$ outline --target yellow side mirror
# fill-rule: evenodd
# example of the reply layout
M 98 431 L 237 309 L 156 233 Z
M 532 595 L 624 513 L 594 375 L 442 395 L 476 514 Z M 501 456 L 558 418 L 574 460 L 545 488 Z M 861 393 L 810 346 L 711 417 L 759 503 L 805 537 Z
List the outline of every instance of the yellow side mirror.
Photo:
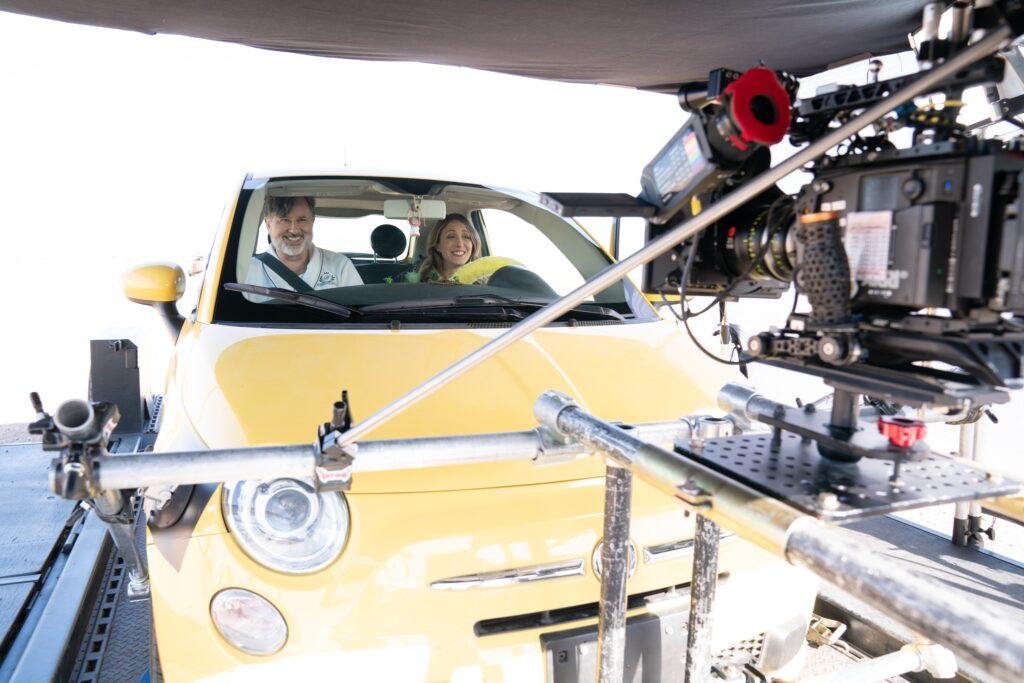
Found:
M 176 339 L 185 320 L 178 311 L 175 302 L 183 296 L 185 289 L 185 274 L 180 267 L 172 263 L 154 263 L 136 267 L 124 273 L 121 280 L 122 290 L 126 297 L 133 302 L 151 306 L 160 314 L 172 339 Z
M 181 268 L 175 264 L 169 263 L 153 263 L 139 266 L 125 272 L 121 279 L 122 291 L 129 300 L 142 304 L 149 304 L 174 302 L 181 298 L 185 290 L 185 275 Z

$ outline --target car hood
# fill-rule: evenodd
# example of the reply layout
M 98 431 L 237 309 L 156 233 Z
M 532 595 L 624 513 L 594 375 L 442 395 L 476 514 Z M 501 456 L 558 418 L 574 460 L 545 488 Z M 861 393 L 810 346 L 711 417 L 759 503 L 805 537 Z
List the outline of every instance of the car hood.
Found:
M 183 408 L 202 440 L 212 449 L 252 445 L 313 443 L 318 425 L 328 420 L 332 404 L 348 389 L 354 420 L 364 418 L 499 334 L 502 329 L 288 330 L 220 325 L 195 325 L 188 331 L 190 351 L 181 387 Z M 673 323 L 662 322 L 546 328 L 510 347 L 371 432 L 370 440 L 522 430 L 537 427 L 531 406 L 543 391 L 555 388 L 575 398 L 583 408 L 603 418 L 631 423 L 672 420 L 701 408 L 714 407 L 714 394 L 727 378 L 720 368 L 700 357 Z M 352 490 L 363 492 L 431 491 L 529 484 L 601 476 L 604 466 L 594 457 L 572 463 L 541 466 L 522 461 L 359 475 Z

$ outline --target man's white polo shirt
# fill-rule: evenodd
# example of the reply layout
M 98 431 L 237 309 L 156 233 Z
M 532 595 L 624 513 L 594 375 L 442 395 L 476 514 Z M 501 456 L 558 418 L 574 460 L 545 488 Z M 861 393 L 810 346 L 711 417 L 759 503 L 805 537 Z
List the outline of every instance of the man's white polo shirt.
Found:
M 362 280 L 350 259 L 342 253 L 325 250 L 313 245 L 311 257 L 306 269 L 299 277 L 315 290 L 319 290 L 346 286 L 363 285 Z M 291 286 L 259 260 L 253 257 L 250 262 L 245 281 L 248 284 L 292 290 Z M 247 294 L 246 297 L 253 301 L 262 302 L 266 298 L 256 295 Z M 269 246 L 267 252 L 276 257 L 273 246 Z

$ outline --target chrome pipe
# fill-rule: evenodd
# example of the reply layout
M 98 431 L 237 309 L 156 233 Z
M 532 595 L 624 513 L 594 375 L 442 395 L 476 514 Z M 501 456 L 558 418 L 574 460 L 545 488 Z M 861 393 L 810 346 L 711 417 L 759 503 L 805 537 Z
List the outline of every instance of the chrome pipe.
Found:
M 128 455 L 103 456 L 93 460 L 92 465 L 100 490 L 118 491 L 164 485 L 182 485 L 252 479 L 270 479 L 282 477 L 312 478 L 317 464 L 316 446 L 300 444 L 186 452 L 162 452 Z M 587 456 L 591 452 L 579 443 L 554 443 L 537 429 L 525 431 L 472 435 L 369 441 L 356 444 L 353 468 L 354 474 L 530 459 L 538 464 L 555 463 Z M 690 433 L 690 422 L 680 420 L 640 424 L 629 428 L 638 438 L 671 448 L 676 438 L 687 438 Z
M 779 501 L 772 499 L 678 454 L 647 444 L 620 428 L 585 413 L 566 396 L 549 391 L 536 402 L 535 413 L 543 424 L 571 438 L 577 438 L 632 470 L 635 476 L 674 496 L 709 519 L 787 560 L 854 594 L 929 640 L 945 645 L 967 661 L 998 678 L 1024 681 L 1024 631 L 1006 628 L 1003 617 L 979 603 L 966 600 L 926 576 L 908 570 L 839 536 L 835 530 Z
M 353 473 L 378 472 L 416 468 L 532 459 L 536 457 L 541 447 L 540 438 L 536 430 L 518 432 L 387 440 L 360 442 L 356 450 Z M 572 446 L 552 447 L 557 449 L 557 453 L 570 458 L 585 455 L 585 449 L 574 443 Z
M 119 491 L 102 491 L 100 496 L 90 501 L 98 516 L 106 526 L 118 553 L 123 559 L 128 571 L 128 581 L 125 593 L 130 601 L 145 599 L 150 593 L 148 569 L 140 554 L 136 541 L 134 515 L 125 510 L 127 506 L 124 498 Z
M 601 584 L 599 604 L 598 643 L 597 659 L 599 683 L 622 683 L 624 676 L 625 666 L 627 592 L 626 587 L 629 571 L 629 534 L 631 510 L 632 472 L 610 461 L 606 467 L 603 530 L 603 538 L 600 551 L 601 565 Z
M 234 481 L 242 479 L 269 479 L 283 477 L 309 478 L 313 476 L 316 463 L 315 447 L 308 445 L 273 446 L 232 449 L 220 449 L 190 452 L 175 452 L 104 456 L 93 460 L 93 469 L 99 487 L 104 490 L 131 490 L 161 485 L 182 485 Z
M 573 291 L 532 314 L 489 342 L 430 378 L 352 427 L 342 438 L 339 445 L 344 446 L 356 442 L 389 420 L 494 355 L 569 311 L 581 302 L 625 277 L 629 272 L 663 254 L 767 190 L 790 173 L 797 171 L 841 142 L 881 118 L 890 111 L 918 96 L 926 93 L 959 70 L 996 51 L 1013 34 L 1008 27 L 1000 26 L 982 39 L 921 76 L 903 88 L 817 140 L 771 169 L 765 171 L 709 206 L 696 216 L 684 222 L 621 261 L 610 265 Z M 665 222 L 668 217 L 654 218 L 652 222 Z
M 972 505 L 970 501 L 955 502 L 953 528 L 951 540 L 955 545 L 964 546 L 969 545 L 969 515 Z M 974 447 L 976 422 L 962 424 L 959 428 L 959 458 L 966 460 L 974 460 Z
M 100 431 L 96 424 L 96 415 L 90 402 L 79 399 L 72 399 L 62 402 L 55 411 L 53 417 L 53 422 L 58 431 L 72 441 L 86 441 L 93 440 L 99 435 Z
M 720 527 L 700 513 L 696 518 L 693 561 L 692 565 L 690 603 L 684 672 L 684 683 L 702 683 L 711 680 L 711 653 L 713 609 L 718 576 L 718 566 Z
M 950 9 L 951 17 L 950 42 L 956 45 L 965 44 L 970 37 L 973 17 L 972 7 L 968 2 L 958 1 L 953 3 Z
M 943 3 L 939 2 L 929 2 L 924 7 L 922 11 L 922 23 L 921 42 L 933 41 L 938 39 L 941 17 L 943 10 Z

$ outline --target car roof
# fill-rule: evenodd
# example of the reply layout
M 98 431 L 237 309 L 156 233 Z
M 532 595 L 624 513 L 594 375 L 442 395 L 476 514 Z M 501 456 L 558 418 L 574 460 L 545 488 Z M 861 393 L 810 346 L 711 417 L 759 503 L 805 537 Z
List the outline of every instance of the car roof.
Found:
M 333 167 L 288 167 L 284 168 L 268 168 L 249 171 L 246 175 L 247 182 L 276 181 L 305 178 L 389 178 L 428 181 L 432 183 L 453 184 L 484 187 L 536 203 L 540 193 L 531 189 L 525 189 L 492 179 L 477 177 L 473 178 L 463 177 L 450 173 L 431 174 L 418 170 L 402 170 L 367 167 L 354 168 L 348 167 L 339 168 Z

